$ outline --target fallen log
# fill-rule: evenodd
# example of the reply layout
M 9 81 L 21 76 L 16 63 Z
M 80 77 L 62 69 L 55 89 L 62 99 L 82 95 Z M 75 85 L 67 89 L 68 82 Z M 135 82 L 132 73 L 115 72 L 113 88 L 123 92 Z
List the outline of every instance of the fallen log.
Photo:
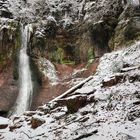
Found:
M 55 98 L 48 103 L 50 103 L 62 98 L 66 97 L 69 93 L 70 94 L 76 90 L 82 87 L 82 86 L 93 78 L 93 76 L 89 76 L 89 77 L 82 81 L 78 84 L 68 90 L 61 95 Z

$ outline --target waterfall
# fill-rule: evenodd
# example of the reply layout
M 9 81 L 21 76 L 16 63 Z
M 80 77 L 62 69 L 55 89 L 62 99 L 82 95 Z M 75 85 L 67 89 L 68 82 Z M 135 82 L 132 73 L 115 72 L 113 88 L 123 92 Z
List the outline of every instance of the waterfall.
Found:
M 33 87 L 31 78 L 31 74 L 29 62 L 29 58 L 27 54 L 27 48 L 29 37 L 29 25 L 28 25 L 24 27 L 22 25 L 21 30 L 21 48 L 19 54 L 19 95 L 16 102 L 14 114 L 22 114 L 22 113 L 30 108 L 31 100 L 32 99 Z

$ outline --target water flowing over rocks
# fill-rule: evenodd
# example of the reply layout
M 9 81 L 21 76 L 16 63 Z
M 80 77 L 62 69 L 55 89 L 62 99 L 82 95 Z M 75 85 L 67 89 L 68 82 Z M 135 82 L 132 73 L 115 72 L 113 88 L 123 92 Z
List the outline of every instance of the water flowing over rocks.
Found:
M 32 97 L 33 91 L 33 87 L 31 78 L 31 74 L 29 62 L 29 58 L 27 54 L 27 47 L 30 36 L 29 35 L 29 31 L 30 33 L 29 29 L 28 25 L 24 27 L 22 25 L 21 32 L 22 37 L 21 35 L 21 37 L 22 43 L 19 55 L 19 83 L 20 81 L 19 86 L 19 94 L 17 98 L 16 105 L 15 103 L 14 111 L 12 113 L 19 115 L 28 110 L 31 104 Z

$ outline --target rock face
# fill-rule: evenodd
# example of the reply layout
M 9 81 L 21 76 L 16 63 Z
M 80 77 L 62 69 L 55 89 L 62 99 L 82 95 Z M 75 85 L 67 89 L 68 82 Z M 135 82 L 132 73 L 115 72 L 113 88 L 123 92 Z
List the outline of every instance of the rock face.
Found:
M 133 3 L 127 5 L 122 13 L 119 18 L 119 22 L 115 30 L 115 32 L 111 40 L 110 41 L 110 47 L 115 49 L 115 50 L 122 47 L 129 45 L 135 42 L 135 40 L 139 40 L 140 38 L 140 19 L 139 21 L 140 17 L 140 8 L 139 4 L 137 5 L 133 5 Z
M 48 7 L 46 14 L 47 18 L 44 17 L 40 24 L 34 25 L 34 32 L 33 37 L 31 41 L 32 55 L 38 56 L 39 54 L 44 55 L 52 61 L 63 63 L 68 63 L 72 62 L 76 63 L 83 62 L 87 62 L 90 58 L 89 53 L 94 57 L 98 57 L 102 56 L 106 52 L 110 51 L 108 43 L 113 33 L 118 22 L 118 18 L 123 10 L 123 6 L 120 1 L 112 1 L 108 0 L 103 3 L 102 1 L 94 2 L 96 1 L 89 2 L 91 1 L 73 1 L 69 2 L 65 1 L 61 2 L 60 0 L 55 3 L 51 2 L 46 3 L 46 5 L 52 5 L 56 6 L 56 10 L 52 12 Z M 57 14 L 54 13 L 57 11 Z M 44 3 L 45 4 L 45 0 Z
M 8 112 L 13 105 L 18 93 L 18 86 L 16 81 L 18 78 L 18 69 L 17 56 L 18 48 L 20 45 L 19 36 L 18 23 L 12 20 L 5 19 L 4 21 L 0 20 L 0 59 L 0 95 L 1 99 L 0 104 L 0 114 L 3 116 L 7 115 Z
M 2 6 L 6 8 L 12 13 L 13 17 L 23 22 L 28 23 L 33 23 L 32 25 L 33 31 L 31 35 L 30 44 L 29 46 L 30 48 L 29 54 L 33 57 L 37 57 L 42 56 L 54 62 L 61 63 L 75 63 L 86 62 L 95 57 L 99 57 L 110 50 L 108 43 L 113 34 L 118 22 L 118 18 L 126 7 L 121 0 L 106 0 L 104 1 L 100 0 L 96 2 L 87 0 L 88 1 L 80 1 L 76 0 L 68 1 L 63 1 L 59 0 L 53 1 L 47 1 L 43 0 L 39 1 L 38 0 L 33 2 L 29 0 L 30 1 L 22 1 L 17 2 L 9 1 L 5 5 L 3 2 Z
M 2 70 L 8 68 L 6 67 L 10 66 L 12 59 L 16 59 L 17 48 L 20 46 L 20 42 L 19 37 L 20 34 L 18 24 L 17 25 L 16 21 L 5 19 L 6 20 L 1 20 L 0 23 L 0 36 L 1 34 L 0 43 L 0 61 L 1 65 L 0 70 L 2 73 Z
M 116 49 L 134 43 L 134 41 L 139 39 L 139 3 L 135 4 L 135 3 L 123 0 L 109 0 L 101 1 L 103 0 L 93 1 L 77 1 L 79 0 L 65 1 L 58 0 L 54 1 L 48 1 L 44 0 L 38 1 L 30 1 L 32 0 L 25 1 L 19 0 L 18 2 L 12 1 L 7 1 L 1 2 L 2 7 L 11 13 L 13 17 L 22 22 L 29 23 L 33 23 L 32 26 L 33 30 L 30 41 L 30 49 L 29 54 L 33 57 L 38 57 L 42 56 L 54 62 L 67 64 L 71 63 L 75 63 L 86 62 L 94 57 L 99 57 L 108 52 L 112 49 Z

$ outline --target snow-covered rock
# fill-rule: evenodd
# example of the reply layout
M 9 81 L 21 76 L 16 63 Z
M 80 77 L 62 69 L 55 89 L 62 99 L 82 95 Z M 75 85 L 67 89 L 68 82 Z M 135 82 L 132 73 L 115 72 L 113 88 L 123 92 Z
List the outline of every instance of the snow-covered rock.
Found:
M 8 127 L 9 121 L 9 119 L 1 117 L 0 118 L 0 129 L 4 129 Z
M 83 89 L 77 89 L 75 92 L 75 94 L 91 94 L 95 92 L 95 89 L 91 86 L 87 86 L 85 87 L 81 88 Z
M 40 126 L 45 123 L 45 121 L 42 117 L 38 115 L 34 115 L 33 117 L 32 115 L 31 123 L 31 127 L 34 129 Z

